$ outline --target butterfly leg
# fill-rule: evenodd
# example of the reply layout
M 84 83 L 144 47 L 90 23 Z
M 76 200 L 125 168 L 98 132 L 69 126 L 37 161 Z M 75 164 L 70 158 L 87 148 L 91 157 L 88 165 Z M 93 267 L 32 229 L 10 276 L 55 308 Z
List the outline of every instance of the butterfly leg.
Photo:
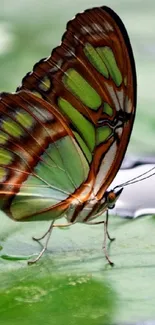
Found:
M 108 210 L 106 212 L 106 219 L 105 221 L 93 222 L 87 222 L 87 224 L 94 225 L 100 224 L 104 224 L 104 237 L 103 248 L 105 256 L 108 261 L 108 263 L 112 266 L 114 265 L 113 261 L 112 263 L 108 256 L 107 252 L 106 243 L 106 238 L 109 237 L 107 238 L 111 241 L 115 240 L 115 238 L 111 238 L 108 231 L 108 221 L 109 217 Z
M 31 238 L 35 241 L 39 241 L 45 238 L 50 231 L 51 229 L 51 225 L 52 227 L 54 222 L 52 220 L 52 223 L 51 223 L 49 228 L 48 229 L 43 235 L 44 236 L 38 237 L 40 238 L 33 237 Z
M 52 225 L 53 228 L 56 227 L 62 228 L 67 227 L 72 225 L 73 223 L 62 224 L 58 224 L 54 225 L 53 222 L 53 220 L 48 230 L 44 233 L 44 235 L 38 238 L 34 237 L 32 237 L 33 240 L 38 241 L 39 241 L 45 238 L 50 231 L 51 229 L 51 225 Z
M 108 238 L 110 241 L 114 241 L 115 239 L 116 238 L 112 238 L 109 234 L 108 230 L 108 221 L 109 217 L 108 210 L 106 212 L 106 221 L 92 222 L 87 222 L 88 225 L 95 225 L 102 224 L 106 223 L 107 225 L 106 227 L 107 231 L 106 233 Z
M 106 240 L 107 236 L 109 238 L 107 230 L 108 224 L 108 209 L 106 212 L 106 220 L 104 224 L 104 235 L 103 248 L 105 256 L 108 262 L 111 266 L 114 266 L 114 263 L 110 261 L 112 260 L 109 259 L 109 257 L 107 253 L 107 249 Z M 111 241 L 111 238 L 110 239 Z
M 113 239 L 109 234 L 108 229 L 108 225 L 109 215 L 108 208 L 106 211 L 106 221 L 105 222 L 107 226 L 106 225 L 107 231 L 106 232 L 107 236 L 110 241 L 114 241 L 115 240 L 114 236 Z
M 40 253 L 39 254 L 35 259 L 28 261 L 28 265 L 34 264 L 35 263 L 41 258 L 45 251 L 46 251 L 49 240 L 53 229 L 54 219 L 51 223 L 51 224 L 48 230 L 41 238 L 37 239 L 35 237 L 35 240 L 40 241 L 38 240 L 42 239 L 47 235 L 48 235 L 44 246 Z
M 46 251 L 47 247 L 52 231 L 54 227 L 62 228 L 67 227 L 73 224 L 73 223 L 62 224 L 58 224 L 54 225 L 54 220 L 53 220 L 50 225 L 49 229 L 46 232 L 42 237 L 38 238 L 33 237 L 33 240 L 38 241 L 42 240 L 43 239 L 47 236 L 47 238 L 45 244 L 43 248 L 37 257 L 38 258 L 36 258 L 33 260 L 28 261 L 29 266 L 30 265 L 35 263 L 41 258 L 45 251 Z

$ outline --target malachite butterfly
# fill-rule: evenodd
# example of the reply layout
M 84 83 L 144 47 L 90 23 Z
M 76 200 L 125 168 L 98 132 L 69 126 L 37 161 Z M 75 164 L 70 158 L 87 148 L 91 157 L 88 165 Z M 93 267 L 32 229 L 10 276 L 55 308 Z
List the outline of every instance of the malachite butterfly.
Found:
M 50 57 L 42 60 L 35 65 L 33 71 L 25 76 L 20 87 L 15 94 L 2 93 L 0 101 L 0 198 L 1 209 L 11 218 L 17 221 L 52 220 L 51 226 L 47 232 L 47 241 L 43 250 L 33 262 L 37 261 L 46 249 L 50 234 L 56 219 L 66 216 L 69 224 L 77 222 L 94 224 L 103 223 L 105 236 L 104 243 L 105 256 L 112 266 L 106 251 L 106 235 L 110 238 L 107 228 L 108 224 L 108 209 L 113 207 L 123 188 L 112 190 L 108 192 L 108 188 L 119 169 L 127 147 L 132 129 L 136 106 L 136 75 L 133 54 L 128 35 L 122 22 L 115 12 L 105 7 L 89 9 L 79 14 L 67 24 L 67 30 L 63 36 L 61 45 L 54 49 Z M 106 221 L 91 221 L 106 211 Z

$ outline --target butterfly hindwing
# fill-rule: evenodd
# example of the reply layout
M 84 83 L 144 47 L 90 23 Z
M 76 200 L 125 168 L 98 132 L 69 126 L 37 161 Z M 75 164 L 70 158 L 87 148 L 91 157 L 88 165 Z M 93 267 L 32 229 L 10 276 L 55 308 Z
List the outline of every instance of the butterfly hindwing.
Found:
M 74 135 L 86 159 L 90 166 L 87 182 L 91 188 L 94 196 L 101 199 L 105 191 L 115 176 L 119 168 L 125 153 L 131 132 L 135 113 L 136 103 L 136 79 L 135 66 L 130 42 L 125 28 L 119 17 L 110 9 L 106 7 L 89 9 L 78 15 L 67 24 L 67 29 L 62 39 L 61 45 L 54 49 L 50 57 L 39 62 L 35 65 L 33 71 L 24 78 L 20 89 L 27 89 L 33 92 L 37 96 L 42 98 L 54 105 L 56 109 L 62 113 L 67 120 L 68 124 Z
M 57 218 L 68 209 L 67 201 L 87 178 L 89 171 L 89 165 L 87 160 L 77 143 L 73 133 L 67 125 L 66 121 L 60 113 L 51 105 L 43 100 L 38 98 L 32 94 L 24 91 L 14 94 L 2 94 L 0 100 L 0 198 L 1 208 L 12 218 L 20 221 L 32 219 L 41 220 L 45 220 Z

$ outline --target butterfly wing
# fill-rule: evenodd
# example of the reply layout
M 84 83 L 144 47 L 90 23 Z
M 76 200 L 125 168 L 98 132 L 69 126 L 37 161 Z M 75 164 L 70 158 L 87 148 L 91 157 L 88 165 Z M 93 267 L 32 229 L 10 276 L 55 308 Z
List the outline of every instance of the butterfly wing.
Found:
M 33 71 L 25 76 L 19 89 L 27 89 L 54 105 L 58 111 L 62 113 L 68 121 L 69 126 L 73 133 L 90 166 L 88 177 L 86 182 L 92 189 L 93 196 L 100 200 L 115 176 L 119 168 L 125 153 L 132 129 L 135 114 L 136 104 L 136 76 L 134 60 L 131 45 L 125 28 L 121 20 L 112 10 L 107 7 L 89 9 L 78 15 L 71 21 L 67 25 L 67 30 L 63 36 L 61 45 L 54 49 L 50 57 L 39 62 L 35 65 Z
M 79 146 L 73 133 L 68 126 L 67 122 L 59 112 L 48 103 L 25 91 L 14 94 L 2 94 L 0 100 L 0 201 L 1 209 L 7 213 L 12 218 L 19 221 L 34 220 L 42 220 L 55 219 L 59 217 L 67 211 L 71 199 L 74 200 L 74 193 L 87 178 L 89 171 L 89 166 L 88 162 Z

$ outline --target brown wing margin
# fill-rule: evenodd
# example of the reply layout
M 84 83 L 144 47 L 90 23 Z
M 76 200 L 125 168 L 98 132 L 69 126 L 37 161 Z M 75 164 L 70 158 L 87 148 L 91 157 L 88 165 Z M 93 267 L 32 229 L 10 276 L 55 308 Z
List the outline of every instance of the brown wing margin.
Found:
M 121 165 L 123 159 L 125 155 L 130 138 L 132 130 L 136 111 L 137 99 L 137 84 L 136 69 L 135 62 L 131 45 L 130 40 L 125 27 L 122 21 L 118 15 L 111 9 L 109 7 L 103 6 L 102 9 L 106 11 L 114 20 L 118 26 L 123 36 L 126 47 L 129 55 L 131 67 L 132 78 L 133 98 L 133 106 L 132 115 L 130 120 L 130 124 L 125 131 L 122 136 L 124 135 L 124 139 L 121 140 L 121 143 L 115 159 L 115 161 L 112 165 L 107 176 L 106 180 L 97 195 L 100 199 L 104 194 L 106 190 L 116 175 Z
M 135 62 L 133 54 L 133 52 L 130 41 L 129 37 L 127 33 L 127 31 L 121 19 L 120 18 L 113 10 L 106 6 L 102 6 L 104 7 L 100 7 L 104 10 L 114 19 L 118 26 L 119 27 L 124 39 L 127 49 L 129 54 L 132 71 L 133 80 L 134 98 L 133 104 L 136 109 L 137 101 L 137 84 L 136 67 Z M 135 115 L 134 116 L 135 118 Z
M 103 10 L 111 16 L 118 26 L 123 36 L 130 58 L 131 68 L 132 66 L 133 82 L 135 91 L 134 100 L 134 107 L 136 107 L 137 91 L 136 92 L 137 86 L 136 71 L 134 57 L 133 58 L 133 53 L 128 35 L 125 27 L 123 23 L 119 17 L 113 10 L 106 6 L 101 6 L 103 7 L 96 7 L 89 9 L 85 10 L 85 11 L 79 14 L 79 13 L 71 20 L 67 23 L 67 27 L 73 20 L 76 20 L 76 17 L 85 13 L 95 10 L 99 9 Z M 16 91 L 22 90 L 20 89 L 23 88 L 23 84 L 27 79 L 30 75 L 31 77 L 33 73 L 34 72 L 38 65 L 48 60 L 48 56 L 47 58 L 42 59 L 35 64 L 33 68 L 33 71 L 29 72 L 23 77 L 21 86 L 17 87 Z M 61 44 L 62 44 L 67 31 L 67 28 L 66 30 L 62 37 L 62 41 Z M 56 47 L 52 50 L 51 55 L 52 56 L 55 52 L 55 50 L 59 47 Z M 61 46 L 60 44 L 59 48 Z M 28 86 L 28 85 L 29 84 L 25 85 Z

